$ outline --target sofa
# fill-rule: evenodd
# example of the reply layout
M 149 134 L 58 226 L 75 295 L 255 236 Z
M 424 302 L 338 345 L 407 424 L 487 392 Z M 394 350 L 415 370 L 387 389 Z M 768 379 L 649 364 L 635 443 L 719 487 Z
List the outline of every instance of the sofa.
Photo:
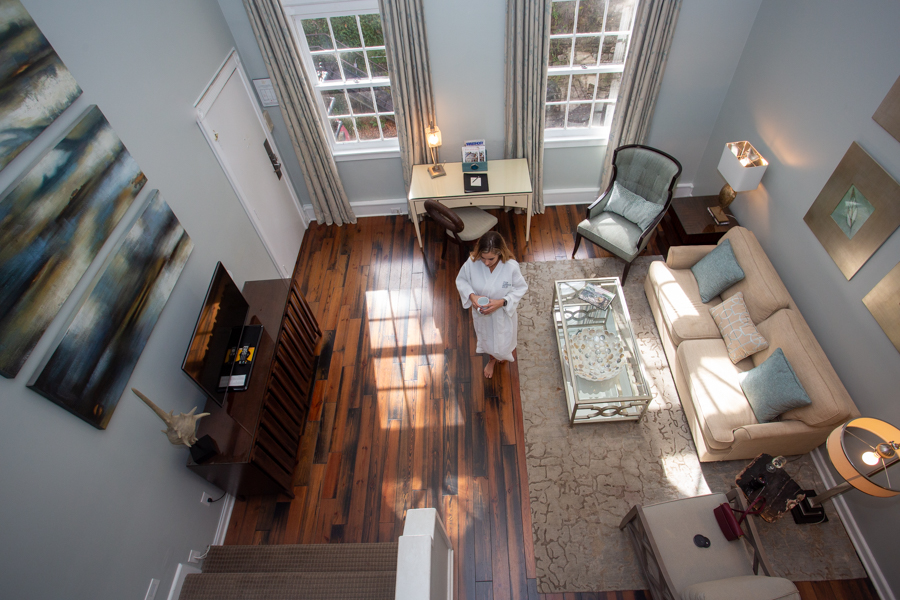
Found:
M 753 233 L 740 226 L 728 231 L 718 244 L 727 240 L 745 277 L 705 303 L 701 299 L 699 286 L 691 268 L 717 246 L 676 246 L 671 248 L 666 261 L 656 261 L 651 264 L 644 286 L 700 460 L 706 462 L 754 458 L 761 453 L 773 455 L 794 455 L 806 453 L 822 444 L 833 429 L 850 419 L 859 416 L 859 412 Z M 789 410 L 772 422 L 759 422 L 741 386 L 742 375 L 766 361 L 779 347 L 811 400 L 809 405 Z M 768 342 L 769 347 L 735 363 L 730 359 L 721 333 L 709 310 L 738 293 L 742 293 L 751 321 Z

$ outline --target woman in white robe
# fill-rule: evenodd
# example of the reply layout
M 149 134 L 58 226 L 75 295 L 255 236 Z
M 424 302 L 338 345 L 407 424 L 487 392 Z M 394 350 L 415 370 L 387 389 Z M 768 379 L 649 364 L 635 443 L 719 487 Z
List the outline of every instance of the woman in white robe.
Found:
M 517 343 L 517 307 L 520 300 L 529 289 L 503 237 L 499 233 L 491 231 L 482 236 L 470 256 L 465 262 L 457 276 L 456 283 L 464 308 L 471 309 L 477 341 L 477 353 L 488 353 L 490 360 L 484 370 L 485 377 L 491 379 L 496 362 L 515 361 L 513 353 Z M 479 305 L 479 298 L 485 299 Z

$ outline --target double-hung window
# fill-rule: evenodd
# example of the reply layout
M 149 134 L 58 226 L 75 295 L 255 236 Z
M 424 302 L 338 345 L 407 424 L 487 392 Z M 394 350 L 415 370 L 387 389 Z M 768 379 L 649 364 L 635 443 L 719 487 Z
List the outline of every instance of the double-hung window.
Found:
M 397 132 L 382 24 L 377 3 L 370 0 L 357 1 L 311 2 L 304 0 L 282 0 L 285 10 L 292 22 L 302 58 L 315 91 L 320 117 L 328 132 L 334 156 L 399 151 Z
M 599 143 L 607 139 L 631 38 L 633 24 L 638 0 L 553 0 L 552 5 L 545 117 L 545 140 L 553 146 L 555 141 L 569 140 L 584 143 Z

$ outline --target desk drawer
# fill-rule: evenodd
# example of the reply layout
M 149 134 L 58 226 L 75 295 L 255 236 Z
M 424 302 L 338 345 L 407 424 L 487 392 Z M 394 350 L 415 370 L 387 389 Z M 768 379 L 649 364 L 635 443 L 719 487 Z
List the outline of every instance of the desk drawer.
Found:
M 440 203 L 449 208 L 458 208 L 472 206 L 503 206 L 503 201 L 501 196 L 473 196 L 469 197 L 459 197 L 439 198 Z M 415 203 L 415 209 L 417 214 L 425 214 L 424 200 L 417 200 Z
M 504 197 L 504 204 L 506 207 L 510 207 L 527 208 L 527 195 L 508 195 Z

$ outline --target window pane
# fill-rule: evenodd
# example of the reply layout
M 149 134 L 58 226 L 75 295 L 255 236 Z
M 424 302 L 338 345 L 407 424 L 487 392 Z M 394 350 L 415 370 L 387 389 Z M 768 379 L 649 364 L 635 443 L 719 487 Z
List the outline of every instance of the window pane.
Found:
M 334 133 L 336 143 L 349 142 L 356 142 L 356 137 L 355 128 L 352 117 L 343 117 L 345 118 L 332 119 L 331 122 L 332 130 Z
M 341 17 L 331 17 L 331 23 L 336 43 L 338 49 L 353 48 L 361 48 L 362 46 L 360 39 L 355 16 L 345 16 Z
M 565 124 L 565 104 L 555 105 L 550 105 L 546 105 L 545 118 L 545 129 L 563 128 Z
M 386 139 L 397 138 L 397 130 L 394 115 L 386 115 L 380 117 L 383 136 Z
M 360 89 L 353 89 L 347 91 L 352 109 L 354 115 L 367 114 L 371 114 L 375 113 L 374 105 L 371 88 L 364 88 Z M 362 127 L 361 122 L 358 122 L 360 127 Z
M 635 0 L 609 0 L 609 7 L 607 11 L 607 16 L 606 31 L 625 31 L 630 30 L 632 23 L 632 19 L 634 12 Z
M 572 45 L 572 41 L 569 37 L 565 39 L 551 39 L 549 49 L 549 66 L 569 66 L 570 62 L 570 54 Z
M 390 86 L 383 87 L 378 87 L 374 88 L 374 93 L 378 112 L 393 112 L 394 110 Z
M 349 105 L 343 90 L 337 90 L 335 91 L 325 91 L 321 92 L 326 110 L 327 116 L 341 116 L 350 114 Z
M 578 33 L 602 33 L 605 0 L 582 0 L 579 6 L 577 28 Z
M 366 47 L 381 46 L 385 46 L 380 15 L 376 14 L 359 15 L 360 24 L 363 34 L 364 41 Z
M 567 100 L 567 94 L 569 82 L 569 75 L 564 75 L 562 76 L 548 76 L 546 102 L 563 101 Z
M 570 100 L 594 100 L 594 90 L 596 85 L 597 77 L 596 73 L 589 75 L 579 75 L 573 76 L 570 96 Z
M 553 2 L 551 9 L 551 35 L 556 34 L 573 34 L 575 9 L 575 1 L 563 1 L 561 2 Z
M 604 99 L 615 100 L 617 96 L 622 77 L 622 73 L 603 73 L 599 75 L 599 85 L 596 98 L 599 100 Z
M 614 104 L 610 103 L 596 103 L 594 106 L 594 114 L 592 126 L 594 128 L 608 127 L 611 123 L 614 108 Z
M 365 60 L 363 52 L 356 51 L 354 52 L 341 52 L 340 55 L 344 74 L 347 80 L 356 79 L 368 79 Z
M 369 63 L 372 73 L 372 77 L 389 77 L 388 67 L 387 65 L 386 54 L 384 50 L 370 50 L 368 53 Z
M 302 26 L 310 51 L 313 52 L 321 50 L 329 50 L 333 49 L 332 41 L 327 24 L 326 18 L 321 18 L 317 19 L 307 19 L 302 21 Z
M 377 118 L 378 117 L 361 117 L 357 119 L 359 136 L 361 140 L 378 140 L 381 138 Z
M 598 53 L 600 45 L 600 36 L 593 37 L 577 38 L 575 42 L 575 51 L 574 64 L 579 65 L 597 65 Z
M 628 35 L 622 35 L 620 36 L 605 36 L 601 56 L 601 63 L 608 64 L 623 64 L 625 60 L 625 55 Z
M 588 126 L 592 108 L 592 104 L 570 104 L 567 126 L 568 129 L 577 128 L 585 128 Z
M 328 53 L 324 54 L 313 55 L 312 59 L 315 66 L 319 82 L 341 80 L 341 76 L 337 60 L 334 54 Z

